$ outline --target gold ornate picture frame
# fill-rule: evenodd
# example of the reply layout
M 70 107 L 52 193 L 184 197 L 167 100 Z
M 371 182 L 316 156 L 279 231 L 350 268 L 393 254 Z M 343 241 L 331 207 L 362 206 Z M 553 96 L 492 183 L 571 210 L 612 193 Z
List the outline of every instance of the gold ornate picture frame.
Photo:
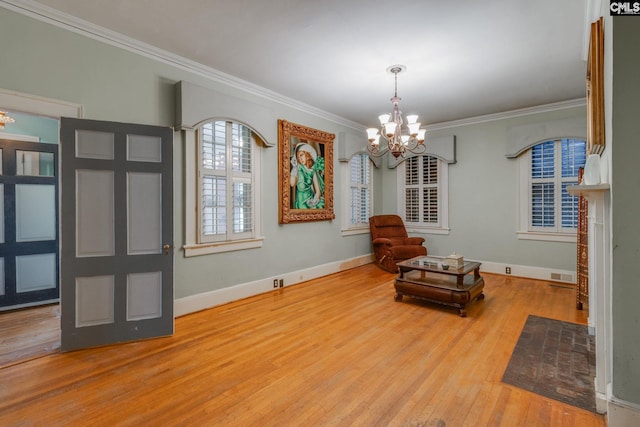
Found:
M 593 22 L 591 26 L 586 80 L 587 98 L 587 118 L 588 128 L 587 133 L 588 154 L 602 154 L 605 147 L 605 128 L 604 105 L 604 44 L 603 21 L 602 17 L 597 21 Z
M 278 168 L 279 186 L 279 222 L 283 224 L 295 222 L 301 222 L 331 220 L 335 218 L 333 206 L 333 143 L 336 135 L 283 120 L 278 120 L 278 144 L 279 164 Z

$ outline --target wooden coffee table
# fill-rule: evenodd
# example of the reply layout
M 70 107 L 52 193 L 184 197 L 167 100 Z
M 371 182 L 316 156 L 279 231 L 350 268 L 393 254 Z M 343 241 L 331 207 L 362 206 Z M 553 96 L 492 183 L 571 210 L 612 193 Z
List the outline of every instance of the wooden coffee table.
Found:
M 464 265 L 458 269 L 450 266 L 447 270 L 441 267 L 446 258 L 433 256 L 421 256 L 397 263 L 399 270 L 399 274 L 395 281 L 395 301 L 402 301 L 404 295 L 458 308 L 461 317 L 467 317 L 465 306 L 475 300 L 484 300 L 484 281 L 479 272 L 481 263 L 474 261 L 464 261 Z

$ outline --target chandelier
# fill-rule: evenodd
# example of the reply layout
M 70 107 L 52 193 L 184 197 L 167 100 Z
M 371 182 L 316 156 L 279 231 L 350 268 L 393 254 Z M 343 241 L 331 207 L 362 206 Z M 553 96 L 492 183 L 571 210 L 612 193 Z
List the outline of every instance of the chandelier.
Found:
M 426 130 L 420 128 L 417 115 L 406 115 L 406 129 L 402 127 L 405 123 L 402 117 L 402 113 L 399 108 L 399 103 L 401 99 L 397 94 L 397 78 L 399 73 L 406 70 L 406 67 L 401 65 L 395 65 L 388 68 L 387 71 L 394 74 L 395 82 L 395 89 L 394 96 L 390 99 L 393 105 L 392 114 L 383 114 L 378 117 L 381 128 L 369 128 L 366 130 L 369 142 L 368 149 L 371 154 L 375 156 L 382 156 L 389 150 L 394 157 L 404 156 L 407 151 L 414 153 L 420 153 L 426 150 L 424 143 Z M 381 148 L 381 141 L 387 145 Z
M 0 111 L 0 129 L 4 129 L 5 128 L 5 124 L 10 123 L 14 123 L 15 121 L 16 120 L 11 117 L 6 115 L 7 114 L 3 111 Z

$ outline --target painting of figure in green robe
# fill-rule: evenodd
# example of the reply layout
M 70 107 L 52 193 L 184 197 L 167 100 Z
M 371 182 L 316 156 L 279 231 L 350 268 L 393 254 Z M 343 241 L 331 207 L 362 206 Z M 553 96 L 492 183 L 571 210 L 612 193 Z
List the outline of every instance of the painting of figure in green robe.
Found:
M 333 208 L 333 145 L 335 134 L 293 123 L 280 119 L 278 123 L 278 171 L 279 223 L 284 224 L 299 222 L 332 220 L 336 218 Z
M 324 176 L 325 169 L 324 158 L 321 151 L 323 147 L 318 144 L 306 142 L 301 142 L 295 137 L 296 141 L 291 158 L 290 184 L 292 188 L 291 208 L 296 209 L 324 209 L 325 205 L 324 190 L 325 185 Z

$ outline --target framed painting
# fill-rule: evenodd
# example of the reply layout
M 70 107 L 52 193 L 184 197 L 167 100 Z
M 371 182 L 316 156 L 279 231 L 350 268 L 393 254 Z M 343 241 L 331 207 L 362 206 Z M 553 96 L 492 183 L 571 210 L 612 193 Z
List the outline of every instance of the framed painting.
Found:
M 278 139 L 279 165 L 278 169 L 279 185 L 279 222 L 283 224 L 297 222 L 331 220 L 335 218 L 333 206 L 333 143 L 336 135 L 283 120 L 278 120 Z
M 604 45 L 603 20 L 602 17 L 591 24 L 587 70 L 586 84 L 587 94 L 587 119 L 588 127 L 587 134 L 588 154 L 602 154 L 605 147 L 605 128 L 604 105 Z

